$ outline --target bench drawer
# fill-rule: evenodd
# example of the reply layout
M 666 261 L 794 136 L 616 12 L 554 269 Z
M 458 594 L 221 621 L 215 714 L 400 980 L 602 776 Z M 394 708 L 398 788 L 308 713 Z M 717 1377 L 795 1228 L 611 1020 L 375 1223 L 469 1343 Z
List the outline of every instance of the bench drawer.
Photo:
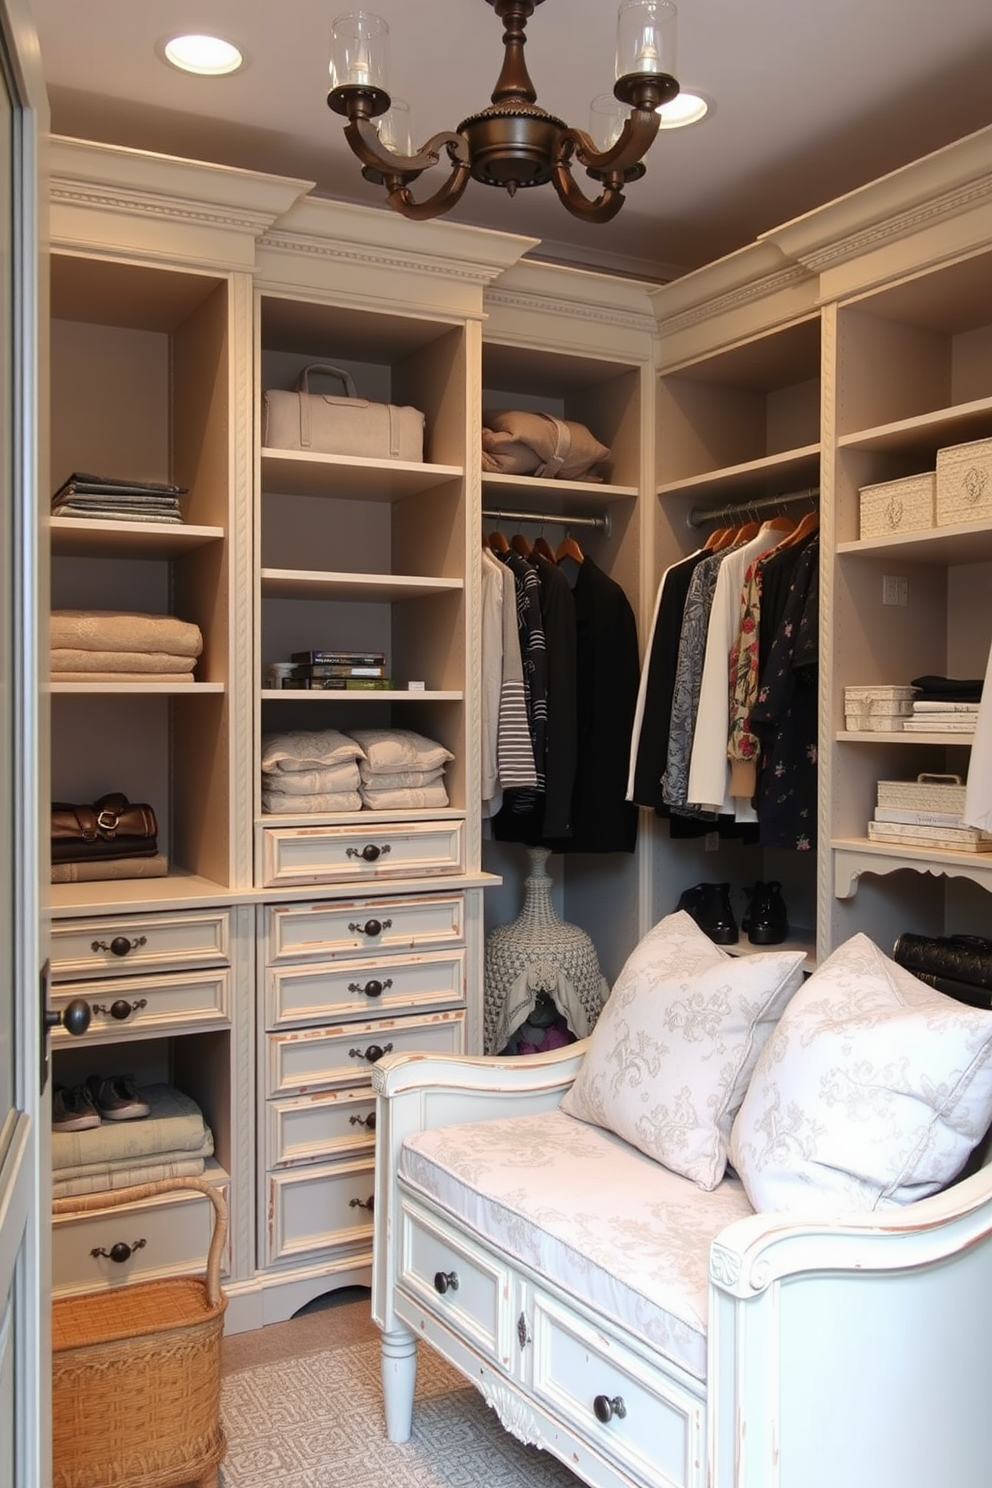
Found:
M 339 826 L 268 828 L 263 829 L 263 882 L 267 886 L 353 881 L 366 882 L 440 874 L 452 874 L 464 871 L 464 820 L 455 819 L 441 821 L 352 823 Z
M 507 1370 L 520 1349 L 514 1338 L 514 1328 L 509 1304 L 511 1272 L 504 1264 L 414 1204 L 401 1199 L 402 1253 L 399 1284 L 420 1306 L 454 1328 L 486 1356 Z
M 130 975 L 228 963 L 230 956 L 230 925 L 228 911 L 213 910 L 201 913 L 134 915 L 112 914 L 86 920 L 55 920 L 51 932 L 51 960 L 53 981 L 57 983 L 85 978 Z
M 342 1026 L 309 1028 L 293 1032 L 272 1033 L 267 1036 L 267 1089 L 269 1095 L 300 1094 L 319 1089 L 368 1082 L 372 1064 L 385 1052 L 461 1053 L 464 1046 L 464 1009 L 430 1015 L 354 1023 Z
M 411 1012 L 427 1008 L 460 1005 L 465 999 L 465 958 L 463 951 L 410 956 L 355 959 L 333 966 L 279 967 L 266 973 L 266 1026 L 276 1028 L 355 1018 L 368 1018 L 371 1013 Z
M 407 951 L 448 944 L 460 944 L 464 938 L 464 896 L 460 894 L 435 894 L 393 898 L 352 899 L 270 907 L 265 912 L 265 953 L 268 964 L 286 960 L 317 959 L 324 961 L 363 953 Z

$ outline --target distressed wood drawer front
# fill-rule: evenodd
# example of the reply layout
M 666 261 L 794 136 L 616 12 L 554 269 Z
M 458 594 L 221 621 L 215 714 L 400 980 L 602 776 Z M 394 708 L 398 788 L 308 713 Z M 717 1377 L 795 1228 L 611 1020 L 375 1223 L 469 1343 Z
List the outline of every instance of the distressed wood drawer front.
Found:
M 704 1413 L 702 1401 L 667 1375 L 663 1380 L 645 1361 L 606 1334 L 558 1306 L 554 1300 L 537 1291 L 527 1309 L 533 1335 L 529 1366 L 534 1394 L 609 1458 L 614 1458 L 640 1477 L 702 1487 L 701 1467 L 704 1451 Z M 596 1411 L 597 1398 L 603 1407 L 609 1401 L 610 1419 L 601 1422 Z
M 375 881 L 464 871 L 463 819 L 447 821 L 403 822 L 263 829 L 263 883 L 273 886 L 337 881 Z
M 454 1006 L 465 1001 L 465 955 L 462 951 L 415 956 L 364 958 L 329 967 L 279 968 L 266 973 L 266 1006 L 267 1026 L 274 1028 L 358 1017 L 367 1019 L 371 1013 L 420 1010 L 431 1007 Z
M 464 1011 L 458 1010 L 419 1017 L 408 1017 L 271 1034 L 267 1036 L 267 1086 L 269 1095 L 301 1094 L 318 1089 L 367 1082 L 371 1066 L 385 1052 L 461 1053 L 464 1045 Z
M 231 1021 L 231 972 L 225 968 L 207 972 L 101 981 L 56 989 L 51 996 L 53 1009 L 62 1011 L 73 998 L 83 995 L 93 1011 L 88 1033 L 73 1037 L 61 1026 L 52 1031 L 53 1044 L 78 1046 L 126 1038 L 131 1035 L 146 1036 L 152 1033 Z
M 52 1280 L 55 1291 L 88 1291 L 136 1280 L 180 1273 L 204 1273 L 215 1211 L 206 1196 L 176 1192 L 125 1206 L 73 1216 L 60 1214 L 52 1219 Z M 122 1263 L 109 1259 L 107 1255 L 91 1255 L 92 1250 L 110 1252 L 117 1243 L 127 1246 L 131 1253 Z M 225 1274 L 230 1265 L 226 1252 L 221 1264 Z M 229 1186 L 225 1178 L 221 1186 L 229 1199 Z
M 284 1170 L 268 1175 L 268 1210 L 269 1220 L 266 1247 L 266 1265 L 295 1260 L 332 1249 L 371 1246 L 374 1184 L 374 1162 L 370 1158 L 318 1167 Z
M 372 1152 L 374 1145 L 376 1098 L 370 1090 L 352 1091 L 331 1090 L 267 1103 L 265 1109 L 265 1165 L 267 1169 L 312 1163 L 332 1156 Z
M 271 964 L 281 960 L 311 958 L 327 961 L 344 956 L 419 949 L 431 945 L 460 944 L 464 938 L 464 896 L 460 894 L 433 894 L 394 898 L 356 899 L 270 907 L 265 912 L 266 959 Z
M 402 1254 L 399 1283 L 418 1304 L 456 1329 L 503 1369 L 512 1367 L 514 1329 L 509 1306 L 510 1268 L 446 1226 L 434 1216 L 423 1212 L 418 1206 L 401 1199 Z
M 192 913 L 135 916 L 114 914 L 86 920 L 56 920 L 52 926 L 52 973 L 54 982 L 178 969 L 187 966 L 207 966 L 230 961 L 230 932 L 228 912 L 221 910 Z

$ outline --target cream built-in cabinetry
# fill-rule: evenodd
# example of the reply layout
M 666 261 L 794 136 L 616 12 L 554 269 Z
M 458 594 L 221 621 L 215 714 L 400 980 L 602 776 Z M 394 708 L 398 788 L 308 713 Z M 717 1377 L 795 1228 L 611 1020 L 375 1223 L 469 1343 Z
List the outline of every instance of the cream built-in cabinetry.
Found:
M 443 222 L 423 224 L 311 197 L 306 183 L 59 139 L 51 146 L 51 472 L 55 485 L 76 469 L 188 485 L 184 526 L 50 520 L 53 605 L 169 612 L 200 625 L 205 649 L 193 685 L 58 682 L 52 686 L 52 798 L 85 802 L 113 788 L 155 806 L 169 878 L 51 887 L 53 1004 L 87 1000 L 93 1019 L 82 1038 L 56 1029 L 52 1057 L 57 1081 L 118 1072 L 178 1084 L 200 1103 L 216 1139 L 210 1172 L 230 1198 L 232 1226 L 224 1274 L 232 1329 L 282 1319 L 327 1288 L 368 1280 L 374 1214 L 372 1063 L 387 1049 L 480 1050 L 484 933 L 519 913 L 528 860 L 521 844 L 491 840 L 479 813 L 481 537 L 494 527 L 557 544 L 569 533 L 628 596 L 644 653 L 660 576 L 733 511 L 771 495 L 818 492 L 821 543 L 819 829 L 816 850 L 789 853 L 710 840 L 671 840 L 666 822 L 642 808 L 634 853 L 554 854 L 550 863 L 558 912 L 590 933 L 610 982 L 639 937 L 695 882 L 729 880 L 737 895 L 757 878 L 783 881 L 797 942 L 821 957 L 856 929 L 888 948 L 900 930 L 977 931 L 987 926 L 992 871 L 978 855 L 884 849 L 866 839 L 877 779 L 969 768 L 969 745 L 955 738 L 852 735 L 843 730 L 843 686 L 983 672 L 991 638 L 992 523 L 865 541 L 857 533 L 860 485 L 932 468 L 938 447 L 992 434 L 992 132 L 986 131 L 668 285 L 652 286 L 526 259 L 533 240 Z M 263 736 L 289 728 L 413 727 L 451 749 L 446 809 L 272 816 L 262 811 L 259 765 Z M 264 391 L 289 388 L 312 362 L 346 368 L 365 398 L 420 407 L 427 423 L 423 463 L 355 459 L 269 449 L 261 438 Z M 131 1211 L 58 1218 L 54 1285 L 69 1291 L 197 1266 L 205 1249 L 206 1210 L 185 1195 Z M 585 423 L 612 451 L 602 483 L 481 474 L 482 411 L 500 406 L 536 409 Z M 266 686 L 266 666 L 321 645 L 385 651 L 397 689 L 387 694 L 299 694 Z M 883 579 L 906 579 L 907 605 L 883 605 Z M 123 1240 L 125 1263 L 96 1254 Z

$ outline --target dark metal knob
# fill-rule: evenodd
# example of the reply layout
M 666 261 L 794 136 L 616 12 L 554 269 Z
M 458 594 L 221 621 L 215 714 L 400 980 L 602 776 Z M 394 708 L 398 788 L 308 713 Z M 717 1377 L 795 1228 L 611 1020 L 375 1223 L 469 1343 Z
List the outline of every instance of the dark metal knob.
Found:
M 380 935 L 384 929 L 392 927 L 392 919 L 381 921 L 371 918 L 362 925 L 356 922 L 349 923 L 348 927 L 349 931 L 363 933 L 368 936 L 373 937 Z
M 121 1265 L 128 1260 L 134 1252 L 144 1247 L 147 1243 L 146 1238 L 136 1240 L 131 1246 L 124 1242 L 116 1242 L 109 1251 L 101 1247 L 93 1248 L 90 1253 L 92 1258 L 106 1258 Z
M 392 986 L 392 979 L 390 978 L 383 982 L 372 978 L 364 984 L 354 983 L 348 984 L 348 989 L 353 992 L 363 992 L 367 997 L 374 998 L 381 996 L 383 990 Z
M 47 1030 L 62 1025 L 70 1035 L 78 1036 L 85 1034 L 90 1025 L 92 1009 L 84 999 L 77 998 L 70 1001 L 62 1011 L 45 1011 L 45 1026 Z
M 125 957 L 134 949 L 144 946 L 147 942 L 147 938 L 143 936 L 130 940 L 122 934 L 113 938 L 109 945 L 103 941 L 94 940 L 91 944 L 91 949 L 95 952 L 99 950 L 108 951 L 118 957 Z
M 365 1200 L 353 1198 L 349 1201 L 349 1207 L 355 1207 L 367 1209 L 370 1213 L 374 1211 L 374 1196 L 370 1196 Z
M 130 1014 L 147 1006 L 147 999 L 142 998 L 136 1000 L 132 1003 L 122 999 L 116 999 L 110 1006 L 93 1004 L 93 1012 L 112 1016 L 115 1020 L 122 1021 L 128 1018 Z
M 351 847 L 346 850 L 346 856 L 360 858 L 367 862 L 372 863 L 377 861 L 379 857 L 390 853 L 391 849 L 390 844 L 377 845 L 373 843 L 368 843 L 361 850 Z
M 438 1271 L 434 1277 L 434 1286 L 436 1291 L 441 1295 L 446 1294 L 449 1290 L 456 1291 L 459 1285 L 457 1273 L 453 1271 L 447 1272 Z
M 593 1405 L 594 1412 L 598 1420 L 603 1423 L 607 1423 L 615 1416 L 619 1419 L 626 1418 L 626 1404 L 620 1396 L 612 1398 L 602 1395 L 597 1395 L 594 1400 Z
M 349 1051 L 349 1057 L 363 1058 L 370 1063 L 374 1063 L 381 1059 L 385 1053 L 391 1052 L 393 1047 L 391 1043 L 384 1046 L 372 1045 L 365 1049 L 354 1048 Z
M 365 1126 L 367 1130 L 374 1131 L 376 1120 L 375 1112 L 373 1111 L 366 1116 L 355 1114 L 351 1115 L 349 1119 L 350 1124 L 355 1124 Z

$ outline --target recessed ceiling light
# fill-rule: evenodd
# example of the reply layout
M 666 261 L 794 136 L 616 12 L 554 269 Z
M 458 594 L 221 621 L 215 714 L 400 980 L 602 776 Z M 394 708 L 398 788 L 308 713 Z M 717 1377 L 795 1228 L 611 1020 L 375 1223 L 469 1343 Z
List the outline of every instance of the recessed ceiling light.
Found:
M 236 72 L 245 65 L 244 55 L 236 45 L 219 37 L 197 34 L 186 34 L 173 37 L 162 45 L 162 55 L 170 64 L 183 71 L 206 76 L 221 76 Z
M 681 91 L 671 102 L 664 105 L 658 110 L 661 116 L 660 129 L 672 129 L 684 127 L 697 122 L 704 118 L 710 110 L 708 102 L 699 95 L 689 92 Z

